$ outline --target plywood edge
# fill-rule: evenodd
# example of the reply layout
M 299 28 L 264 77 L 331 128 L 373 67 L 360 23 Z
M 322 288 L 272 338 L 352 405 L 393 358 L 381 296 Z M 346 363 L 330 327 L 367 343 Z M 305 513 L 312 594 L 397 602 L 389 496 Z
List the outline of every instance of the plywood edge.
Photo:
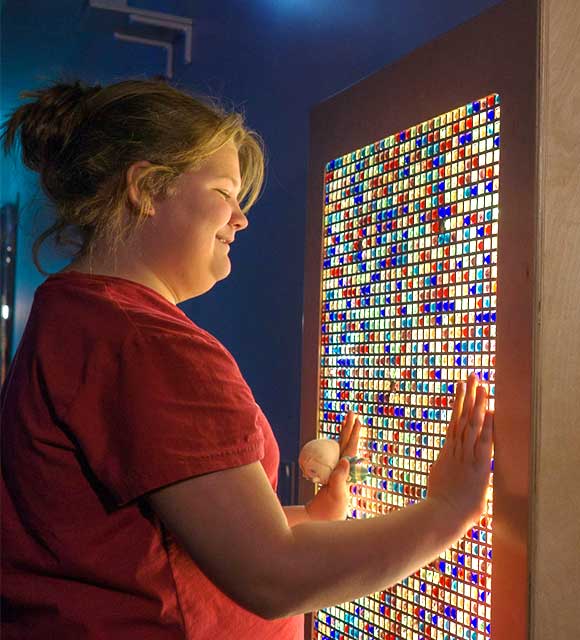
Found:
M 534 429 L 530 564 L 530 637 L 534 640 L 557 640 L 578 637 L 577 593 L 580 588 L 580 394 L 580 122 L 577 109 L 580 101 L 580 4 L 575 0 L 543 0 L 540 7 L 540 42 L 538 188 L 537 290 L 537 318 L 534 345 Z

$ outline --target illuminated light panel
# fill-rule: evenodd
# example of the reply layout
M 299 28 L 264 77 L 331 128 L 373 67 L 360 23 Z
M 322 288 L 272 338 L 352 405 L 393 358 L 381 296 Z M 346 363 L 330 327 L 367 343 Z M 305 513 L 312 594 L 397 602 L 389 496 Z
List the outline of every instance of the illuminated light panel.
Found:
M 325 169 L 320 369 L 319 436 L 337 438 L 348 409 L 357 412 L 366 428 L 361 438 L 360 453 L 369 456 L 369 477 L 351 488 L 350 518 L 376 517 L 426 498 L 428 471 L 443 443 L 457 383 L 475 371 L 490 390 L 490 408 L 494 408 L 495 383 L 497 246 L 499 209 L 500 97 L 494 93 L 330 161 Z M 314 639 L 331 639 L 434 640 L 490 640 L 492 535 L 493 504 L 490 500 L 488 511 L 466 536 L 434 562 L 390 589 L 314 613 Z

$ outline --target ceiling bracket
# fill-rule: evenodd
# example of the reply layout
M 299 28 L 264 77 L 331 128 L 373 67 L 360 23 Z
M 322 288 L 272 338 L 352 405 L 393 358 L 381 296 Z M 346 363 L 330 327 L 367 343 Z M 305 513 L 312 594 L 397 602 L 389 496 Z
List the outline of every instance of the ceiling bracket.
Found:
M 165 75 L 169 78 L 173 78 L 175 32 L 184 35 L 184 64 L 190 64 L 192 59 L 192 19 L 181 16 L 177 16 L 156 11 L 147 10 L 129 6 L 126 0 L 89 0 L 89 6 L 92 8 L 122 13 L 128 15 L 128 21 L 134 25 L 142 25 L 150 30 L 142 33 L 136 32 L 133 28 L 130 32 L 120 31 L 113 32 L 115 39 L 158 47 L 166 49 L 166 66 Z M 151 29 L 158 29 L 158 36 L 152 35 Z M 169 33 L 169 38 L 162 36 Z

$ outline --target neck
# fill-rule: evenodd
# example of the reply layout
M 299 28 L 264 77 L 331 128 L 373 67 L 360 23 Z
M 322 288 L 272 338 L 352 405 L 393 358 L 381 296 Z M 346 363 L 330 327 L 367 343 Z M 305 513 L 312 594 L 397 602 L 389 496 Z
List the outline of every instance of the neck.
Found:
M 76 258 L 60 272 L 75 271 L 95 275 L 112 276 L 122 278 L 142 284 L 156 291 L 170 302 L 175 305 L 179 302 L 178 297 L 168 283 L 158 276 L 146 265 L 139 260 L 129 260 L 119 256 L 111 260 L 104 260 L 95 252 L 90 256 L 86 255 Z

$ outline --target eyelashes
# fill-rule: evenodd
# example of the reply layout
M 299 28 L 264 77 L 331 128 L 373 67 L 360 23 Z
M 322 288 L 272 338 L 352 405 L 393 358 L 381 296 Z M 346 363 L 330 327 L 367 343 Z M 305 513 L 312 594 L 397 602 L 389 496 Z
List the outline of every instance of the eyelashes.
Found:
M 219 189 L 215 189 L 219 194 L 223 196 L 225 201 L 235 200 L 235 196 L 229 192 L 225 190 Z M 248 217 L 248 211 L 244 212 L 241 208 L 241 207 L 240 203 L 236 200 L 236 204 L 240 213 L 246 218 Z

